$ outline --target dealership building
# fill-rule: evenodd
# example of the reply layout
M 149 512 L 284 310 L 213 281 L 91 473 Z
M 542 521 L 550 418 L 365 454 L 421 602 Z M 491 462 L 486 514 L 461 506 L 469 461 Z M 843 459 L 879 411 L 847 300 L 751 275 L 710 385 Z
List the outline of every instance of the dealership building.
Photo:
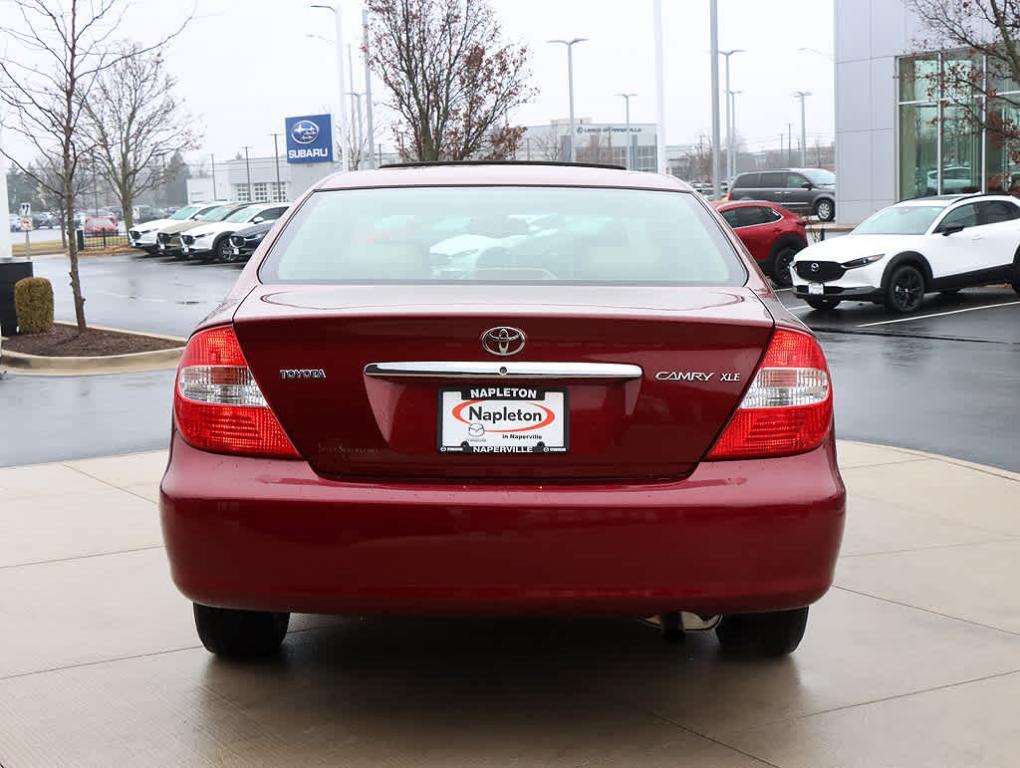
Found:
M 634 123 L 593 123 L 589 117 L 576 119 L 574 131 L 575 154 L 577 162 L 603 163 L 627 166 L 626 155 L 629 134 L 631 147 L 631 169 L 656 172 L 656 124 Z M 516 159 L 534 161 L 565 161 L 569 159 L 570 120 L 558 119 L 543 125 L 528 126 L 517 149 Z
M 1000 137 L 982 128 L 984 115 L 1020 119 L 1012 102 L 1020 96 L 1020 86 L 1001 76 L 983 55 L 954 50 L 935 52 L 917 50 L 925 32 L 902 0 L 835 0 L 835 64 L 837 215 L 841 223 L 855 224 L 876 210 L 903 199 L 930 194 L 1009 190 L 1020 185 L 1020 171 Z M 965 98 L 944 92 L 942 72 L 992 88 L 1000 98 L 985 99 L 979 92 Z

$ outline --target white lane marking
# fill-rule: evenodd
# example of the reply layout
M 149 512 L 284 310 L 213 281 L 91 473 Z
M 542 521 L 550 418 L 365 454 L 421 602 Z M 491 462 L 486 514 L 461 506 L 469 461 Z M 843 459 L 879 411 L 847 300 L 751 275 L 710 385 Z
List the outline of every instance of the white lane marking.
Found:
M 857 325 L 856 327 L 861 328 L 923 320 L 976 311 L 1000 307 L 1020 305 L 1020 301 L 1012 301 L 993 304 L 925 315 L 873 322 Z
M 810 311 L 815 308 L 808 306 L 804 306 L 794 307 L 787 307 L 788 311 L 793 312 L 799 312 Z
M 776 294 L 777 293 L 788 292 L 794 290 L 791 286 L 786 288 L 779 288 L 775 289 Z

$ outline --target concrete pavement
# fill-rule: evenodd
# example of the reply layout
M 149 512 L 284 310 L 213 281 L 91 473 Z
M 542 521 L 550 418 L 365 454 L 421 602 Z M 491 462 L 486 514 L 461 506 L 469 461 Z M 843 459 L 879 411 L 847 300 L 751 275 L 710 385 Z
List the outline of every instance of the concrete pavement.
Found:
M 1020 695 L 1020 552 L 1019 475 L 909 451 L 841 442 L 840 460 L 850 493 L 847 531 L 834 589 L 814 608 L 802 648 L 787 660 L 757 661 L 722 658 L 712 635 L 692 635 L 681 647 L 666 645 L 645 625 L 622 621 L 504 624 L 484 622 L 367 621 L 297 616 L 280 658 L 260 664 L 217 661 L 198 646 L 187 602 L 171 586 L 160 538 L 155 498 L 165 452 L 0 469 L 0 621 L 0 763 L 6 768 L 33 766 L 431 765 L 456 766 L 608 765 L 815 768 L 1015 765 L 1020 742 L 1014 704 Z

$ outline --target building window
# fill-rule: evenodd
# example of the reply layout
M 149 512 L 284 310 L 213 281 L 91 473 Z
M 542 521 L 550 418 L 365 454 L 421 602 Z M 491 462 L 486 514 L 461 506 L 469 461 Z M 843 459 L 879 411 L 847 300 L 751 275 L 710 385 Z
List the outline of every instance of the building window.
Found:
M 901 198 L 938 194 L 954 194 L 984 191 L 1020 191 L 1020 167 L 1013 160 L 1015 149 L 993 128 L 1003 118 L 1010 122 L 1020 119 L 1020 87 L 1004 74 L 994 71 L 995 61 L 967 51 L 949 51 L 941 53 L 900 58 L 899 63 L 899 190 Z M 990 91 L 996 94 L 996 98 L 986 99 L 985 94 Z
M 268 184 L 264 182 L 258 182 L 253 184 L 254 198 L 254 202 L 269 202 L 268 188 Z
M 272 190 L 272 202 L 287 202 L 288 198 L 288 193 L 287 188 L 288 182 L 283 181 L 279 182 L 273 182 L 269 185 Z
M 251 198 L 250 189 L 247 184 L 234 184 L 234 199 L 240 202 L 250 202 Z

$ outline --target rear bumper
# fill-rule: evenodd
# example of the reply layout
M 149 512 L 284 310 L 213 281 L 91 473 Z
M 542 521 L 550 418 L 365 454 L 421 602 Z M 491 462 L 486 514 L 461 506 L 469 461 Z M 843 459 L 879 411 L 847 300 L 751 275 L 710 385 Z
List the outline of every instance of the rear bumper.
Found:
M 161 486 L 161 517 L 173 579 L 188 599 L 208 605 L 248 609 L 367 615 L 596 615 L 645 616 L 676 609 L 711 614 L 799 607 L 818 600 L 830 586 L 843 528 L 845 491 L 837 470 L 833 440 L 807 454 L 761 461 L 703 462 L 688 479 L 667 484 L 545 487 L 342 483 L 319 478 L 305 462 L 231 457 L 195 450 L 175 435 L 168 468 Z

